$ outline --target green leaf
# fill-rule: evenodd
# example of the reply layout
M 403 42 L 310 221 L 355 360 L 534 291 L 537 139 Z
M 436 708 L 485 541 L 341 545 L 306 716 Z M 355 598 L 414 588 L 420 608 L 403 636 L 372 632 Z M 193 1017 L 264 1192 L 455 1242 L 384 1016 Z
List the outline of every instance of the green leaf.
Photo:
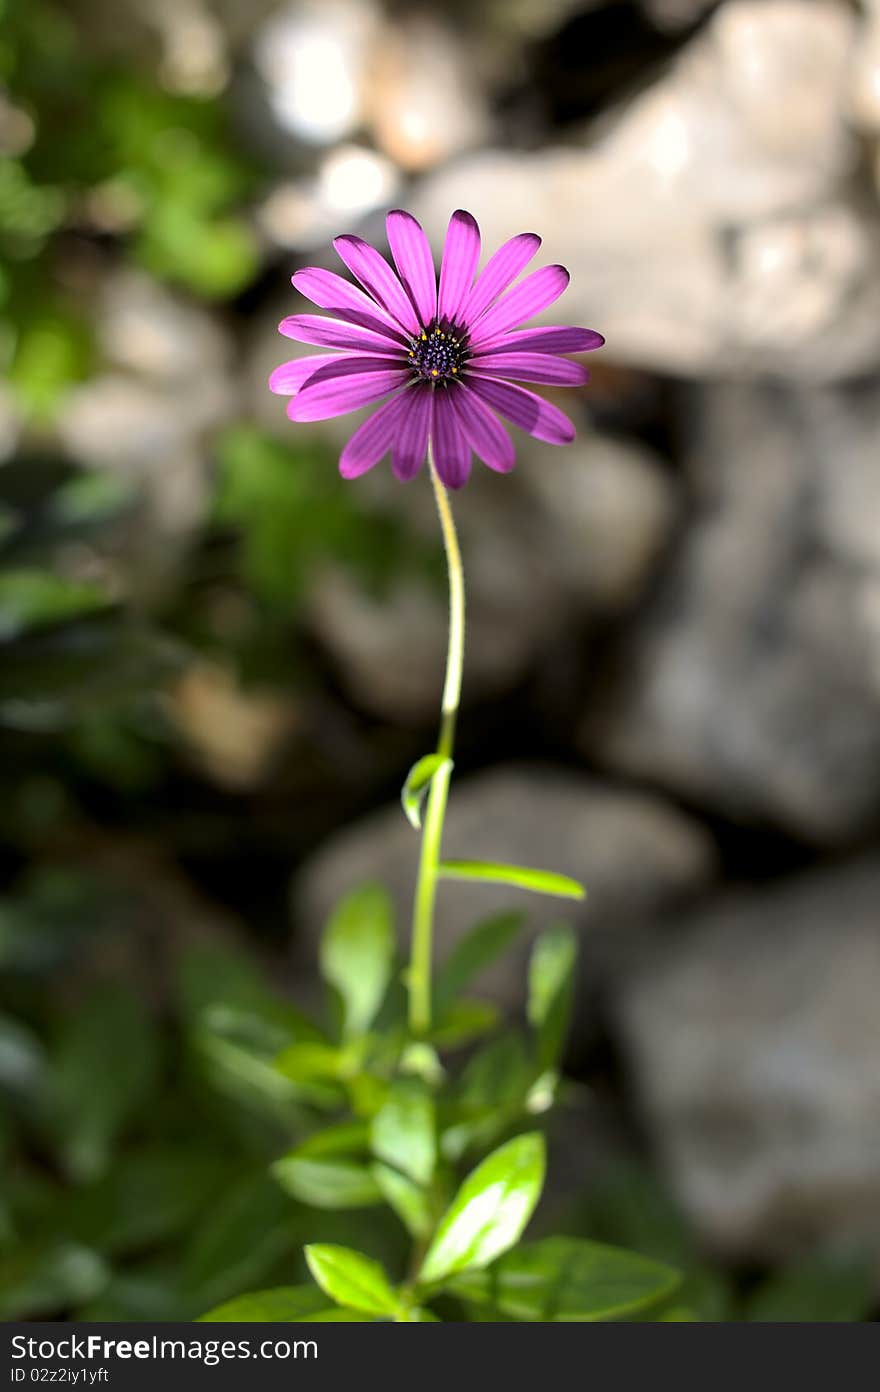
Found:
M 498 1008 L 491 1002 L 473 999 L 459 999 L 451 1004 L 431 1029 L 430 1039 L 438 1048 L 447 1049 L 459 1048 L 490 1033 L 497 1026 L 500 1016 Z
M 379 884 L 368 884 L 346 896 L 336 907 L 325 929 L 321 945 L 321 968 L 324 979 L 340 993 L 344 1006 L 346 1036 L 355 1036 L 365 1031 L 377 1013 L 391 977 L 395 947 L 391 903 L 388 894 Z
M 275 1069 L 285 1077 L 294 1082 L 312 1082 L 316 1080 L 338 1080 L 355 1070 L 359 1054 L 321 1042 L 295 1043 L 280 1053 L 274 1062 Z
M 54 1241 L 19 1247 L 0 1260 L 0 1320 L 17 1320 L 57 1314 L 72 1306 L 93 1298 L 108 1282 L 109 1272 L 98 1254 L 86 1247 L 68 1242 Z
M 488 1146 L 524 1114 L 529 1092 L 535 1079 L 535 1069 L 518 1034 L 506 1033 L 492 1040 L 476 1052 L 468 1062 L 461 1076 L 452 1110 L 445 1115 L 441 1138 L 441 1149 L 445 1159 L 458 1160 L 473 1145 Z
M 365 1207 L 381 1202 L 381 1192 L 367 1165 L 351 1161 L 305 1158 L 296 1152 L 273 1163 L 271 1172 L 283 1189 L 302 1202 L 317 1208 L 342 1209 Z
M 452 760 L 438 753 L 432 753 L 421 758 L 410 769 L 401 792 L 401 801 L 404 812 L 414 830 L 421 830 L 421 806 L 433 779 L 442 769 L 451 772 L 453 765 Z
M 580 883 L 566 876 L 548 871 L 499 863 L 464 860 L 442 861 L 438 868 L 439 878 L 451 880 L 478 881 L 512 886 L 552 896 L 582 900 L 587 892 Z
M 375 1156 L 422 1185 L 429 1185 L 434 1173 L 437 1152 L 434 1104 L 429 1089 L 420 1078 L 404 1076 L 391 1083 L 385 1103 L 373 1119 L 371 1130 L 371 1147 Z
M 577 955 L 577 938 L 567 925 L 558 925 L 537 937 L 531 956 L 528 980 L 528 1018 L 537 1034 L 538 1067 L 543 1071 L 557 1066 L 563 1049 L 571 1012 L 574 983 L 574 971 Z
M 693 1310 L 685 1306 L 677 1305 L 666 1310 L 654 1316 L 653 1322 L 700 1322 L 700 1316 Z
M 762 1282 L 751 1295 L 746 1308 L 746 1319 L 751 1322 L 860 1322 L 869 1319 L 876 1302 L 876 1286 L 870 1262 L 861 1257 L 836 1258 L 822 1254 L 804 1260 L 775 1273 Z
M 441 1017 L 453 1000 L 465 986 L 509 946 L 521 928 L 524 920 L 520 913 L 504 912 L 492 916 L 478 924 L 455 945 L 436 977 L 433 1011 L 435 1018 Z
M 341 1306 L 375 1315 L 395 1315 L 400 1307 L 399 1297 L 393 1289 L 381 1264 L 351 1248 L 332 1244 L 310 1244 L 305 1247 L 305 1257 L 313 1277 L 322 1290 Z
M 423 1040 L 411 1040 L 404 1048 L 400 1057 L 399 1066 L 401 1073 L 416 1076 L 433 1085 L 441 1084 L 445 1076 L 445 1071 L 434 1046 Z
M 66 580 L 46 570 L 34 568 L 3 571 L 0 575 L 0 639 L 8 640 L 26 629 L 57 623 L 90 613 L 107 605 L 108 598 L 99 587 L 91 582 Z
M 325 1308 L 325 1295 L 311 1284 L 295 1287 L 284 1287 L 255 1292 L 239 1296 L 213 1309 L 201 1316 L 198 1322 L 294 1322 L 303 1320 Z
M 178 974 L 178 993 L 183 1013 L 194 1026 L 205 1027 L 248 1045 L 266 1055 L 275 1055 L 285 1047 L 296 1042 L 320 1041 L 323 1037 L 314 1024 L 292 1005 L 272 992 L 252 957 L 243 951 L 215 944 L 199 944 L 181 957 Z
M 238 1180 L 219 1195 L 194 1232 L 179 1261 L 180 1287 L 197 1313 L 231 1298 L 240 1292 L 271 1280 L 279 1262 L 290 1260 L 303 1239 L 303 1214 L 290 1203 L 261 1165 L 259 1172 Z
M 419 1273 L 420 1283 L 434 1283 L 464 1269 L 484 1267 L 517 1242 L 540 1196 L 545 1172 L 545 1149 L 543 1137 L 537 1132 L 515 1137 L 488 1156 L 466 1179 L 439 1224 Z
M 517 1248 L 484 1272 L 468 1271 L 451 1282 L 450 1289 L 462 1299 L 491 1306 L 512 1319 L 542 1322 L 569 1322 L 611 1320 L 636 1313 L 667 1296 L 678 1286 L 677 1272 L 657 1262 L 626 1251 L 575 1238 L 553 1237 Z
M 357 1153 L 365 1154 L 369 1147 L 369 1125 L 365 1122 L 344 1122 L 315 1131 L 298 1145 L 296 1153 L 302 1157 L 310 1157 Z
M 376 1318 L 374 1315 L 356 1311 L 351 1309 L 333 1308 L 305 1318 L 304 1322 L 374 1322 Z
M 107 1168 L 115 1141 L 131 1118 L 147 1103 L 158 1081 L 158 1043 L 155 1028 L 140 998 L 118 985 L 99 988 L 64 1020 L 56 1046 L 51 1089 L 53 1104 L 47 1121 L 57 1139 L 65 1169 L 72 1178 L 84 1181 L 98 1178 Z
M 377 1162 L 371 1166 L 371 1172 L 384 1199 L 414 1238 L 424 1240 L 430 1233 L 433 1226 L 433 1216 L 430 1201 L 424 1189 L 401 1172 L 381 1162 Z

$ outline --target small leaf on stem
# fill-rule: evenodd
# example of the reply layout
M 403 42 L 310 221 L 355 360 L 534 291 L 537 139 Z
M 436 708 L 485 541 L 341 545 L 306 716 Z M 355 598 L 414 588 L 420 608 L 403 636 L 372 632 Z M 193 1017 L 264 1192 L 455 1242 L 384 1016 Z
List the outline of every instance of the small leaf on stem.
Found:
M 451 1282 L 451 1289 L 463 1299 L 480 1304 L 488 1303 L 504 1315 L 517 1320 L 540 1322 L 579 1322 L 606 1320 L 634 1314 L 668 1296 L 679 1283 L 679 1274 L 665 1265 L 633 1253 L 590 1241 L 564 1237 L 551 1237 L 508 1253 L 487 1272 L 468 1271 Z
M 434 991 L 434 1016 L 439 1019 L 459 992 L 484 968 L 505 950 L 520 930 L 524 921 L 522 913 L 502 912 L 480 922 L 455 945 L 437 976 Z
M 577 955 L 577 938 L 568 925 L 556 925 L 537 938 L 531 955 L 528 980 L 528 1018 L 537 1034 L 538 1065 L 544 1071 L 557 1067 L 564 1046 L 571 1010 L 574 985 L 574 971 Z
M 394 938 L 391 903 L 387 893 L 379 884 L 368 884 L 347 895 L 335 908 L 323 934 L 320 957 L 322 973 L 326 981 L 338 991 L 344 1005 L 344 1032 L 348 1038 L 363 1033 L 371 1023 L 381 1004 L 392 973 L 394 952 Z
M 464 860 L 450 860 L 439 863 L 438 871 L 440 879 L 475 881 L 507 885 L 553 896 L 582 900 L 587 893 L 581 884 L 567 876 L 544 870 L 492 862 Z
M 434 1105 L 428 1086 L 418 1077 L 402 1077 L 391 1084 L 385 1103 L 373 1119 L 371 1130 L 371 1147 L 376 1158 L 389 1164 L 421 1185 L 428 1185 L 433 1177 L 437 1151 Z
M 433 779 L 440 770 L 445 767 L 452 768 L 452 760 L 438 753 L 433 753 L 420 758 L 410 769 L 401 792 L 401 801 L 404 812 L 414 830 L 421 830 L 421 807 Z
M 385 1200 L 414 1238 L 423 1240 L 430 1234 L 432 1226 L 432 1213 L 428 1196 L 424 1189 L 398 1170 L 381 1162 L 376 1162 L 371 1168 L 372 1175 Z
M 367 1165 L 354 1161 L 303 1157 L 294 1153 L 276 1161 L 271 1168 L 272 1175 L 286 1191 L 302 1202 L 317 1208 L 342 1209 L 365 1207 L 381 1202 L 382 1195 Z
M 244 1294 L 216 1307 L 200 1317 L 199 1322 L 294 1322 L 308 1318 L 326 1307 L 326 1298 L 322 1292 L 310 1285 L 294 1287 L 283 1287 Z
M 307 1263 L 314 1278 L 323 1291 L 339 1304 L 350 1309 L 374 1315 L 395 1315 L 400 1309 L 400 1299 L 392 1288 L 381 1264 L 356 1250 L 333 1244 L 309 1244 L 304 1250 Z
M 514 1138 L 488 1156 L 466 1179 L 439 1224 L 419 1273 L 419 1282 L 426 1284 L 437 1282 L 465 1269 L 484 1267 L 516 1243 L 531 1215 L 541 1193 L 545 1170 L 545 1144 L 540 1133 L 529 1133 Z

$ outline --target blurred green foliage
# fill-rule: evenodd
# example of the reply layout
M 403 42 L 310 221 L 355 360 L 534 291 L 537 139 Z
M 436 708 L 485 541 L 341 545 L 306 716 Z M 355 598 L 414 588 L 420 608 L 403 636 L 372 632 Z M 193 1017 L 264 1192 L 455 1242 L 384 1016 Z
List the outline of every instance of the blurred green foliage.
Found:
M 547 1102 L 537 1057 L 521 1032 L 512 1029 L 479 1041 L 434 1108 L 424 1058 L 411 1055 L 408 1073 L 389 1084 L 402 997 L 396 995 L 397 966 L 381 947 L 382 979 L 394 989 L 382 1009 L 373 989 L 368 1020 L 363 972 L 346 953 L 334 967 L 334 942 L 386 912 L 379 902 L 364 916 L 362 898 L 342 906 L 329 932 L 324 962 L 335 993 L 320 1026 L 306 1019 L 243 947 L 211 938 L 150 953 L 151 990 L 129 972 L 123 985 L 111 963 L 128 910 L 101 878 L 58 868 L 33 877 L 0 903 L 0 1154 L 6 1179 L 0 1204 L 0 1318 L 191 1319 L 213 1308 L 216 1318 L 303 1319 L 329 1304 L 306 1285 L 309 1267 L 332 1298 L 349 1305 L 348 1279 L 373 1272 L 378 1298 L 390 1299 L 374 1264 L 391 1273 L 406 1270 L 407 1231 L 423 1244 L 449 1195 L 450 1170 L 489 1150 L 506 1165 L 504 1139 L 538 1123 Z M 497 1319 L 602 1318 L 696 1321 L 762 1320 L 855 1321 L 870 1317 L 874 1301 L 872 1272 L 857 1259 L 815 1257 L 755 1281 L 735 1281 L 701 1256 L 675 1204 L 646 1170 L 618 1163 L 564 1214 L 565 1239 L 539 1236 L 492 1264 L 489 1276 L 469 1265 L 467 1211 L 470 1184 L 484 1215 L 480 1166 L 448 1210 L 434 1263 L 454 1263 L 432 1298 L 445 1318 Z M 511 916 L 477 929 L 471 970 L 484 966 L 490 939 L 499 951 L 511 943 Z M 674 1268 L 684 1274 L 675 1292 L 658 1301 L 660 1275 Z M 457 1049 L 475 1037 L 473 1021 L 452 1042 Z M 457 975 L 465 988 L 470 978 L 461 958 Z M 562 1085 L 562 1109 L 574 1104 Z
M 217 446 L 218 476 L 215 517 L 220 524 L 235 524 L 239 537 L 241 574 L 254 593 L 276 613 L 289 614 L 299 607 L 317 567 L 329 560 L 347 565 L 364 585 L 380 593 L 392 582 L 416 575 L 439 586 L 443 583 L 442 550 L 416 542 L 392 513 L 375 511 L 368 518 L 352 490 L 340 489 L 335 465 L 325 449 L 296 441 L 284 442 L 244 422 L 221 433 Z

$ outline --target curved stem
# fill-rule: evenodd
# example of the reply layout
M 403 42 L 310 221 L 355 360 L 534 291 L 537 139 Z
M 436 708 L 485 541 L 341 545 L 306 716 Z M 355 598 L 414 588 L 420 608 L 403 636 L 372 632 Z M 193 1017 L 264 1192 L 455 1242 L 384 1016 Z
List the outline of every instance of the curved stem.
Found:
M 414 904 L 411 955 L 408 984 L 410 1029 L 415 1034 L 424 1035 L 431 1025 L 431 982 L 433 923 L 441 845 L 451 772 L 451 763 L 447 762 L 433 778 L 427 799 Z M 429 447 L 428 462 L 445 547 L 449 582 L 449 626 L 446 669 L 437 752 L 451 761 L 462 679 L 465 630 L 465 604 L 463 568 L 456 530 L 447 492 L 439 477 Z

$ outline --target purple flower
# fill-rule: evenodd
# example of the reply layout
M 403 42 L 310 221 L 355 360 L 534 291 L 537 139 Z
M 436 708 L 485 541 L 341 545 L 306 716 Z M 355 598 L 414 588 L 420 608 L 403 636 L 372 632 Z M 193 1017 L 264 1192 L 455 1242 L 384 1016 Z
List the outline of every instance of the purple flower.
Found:
M 388 398 L 349 438 L 338 463 L 344 478 L 358 477 L 391 451 L 392 470 L 402 482 L 414 477 L 425 459 L 430 439 L 437 472 L 447 488 L 459 488 L 469 479 L 472 451 L 494 470 L 507 473 L 515 463 L 514 446 L 498 414 L 540 440 L 561 446 L 575 438 L 574 425 L 560 409 L 517 383 L 530 382 L 579 387 L 589 380 L 586 369 L 566 356 L 600 347 L 605 340 L 596 331 L 574 327 L 518 328 L 553 303 L 567 287 L 570 274 L 560 265 L 545 266 L 513 284 L 538 250 L 541 238 L 527 232 L 511 238 L 490 259 L 477 276 L 481 234 L 473 216 L 459 209 L 451 217 L 445 241 L 438 286 L 429 244 L 421 225 L 408 212 L 390 211 L 385 225 L 396 272 L 372 246 L 352 234 L 335 238 L 334 248 L 363 289 L 326 270 L 306 267 L 291 278 L 296 289 L 334 317 L 300 314 L 286 317 L 278 328 L 288 338 L 334 350 L 284 363 L 273 372 L 268 383 L 274 392 L 292 396 L 287 413 L 294 422 L 327 419 Z

